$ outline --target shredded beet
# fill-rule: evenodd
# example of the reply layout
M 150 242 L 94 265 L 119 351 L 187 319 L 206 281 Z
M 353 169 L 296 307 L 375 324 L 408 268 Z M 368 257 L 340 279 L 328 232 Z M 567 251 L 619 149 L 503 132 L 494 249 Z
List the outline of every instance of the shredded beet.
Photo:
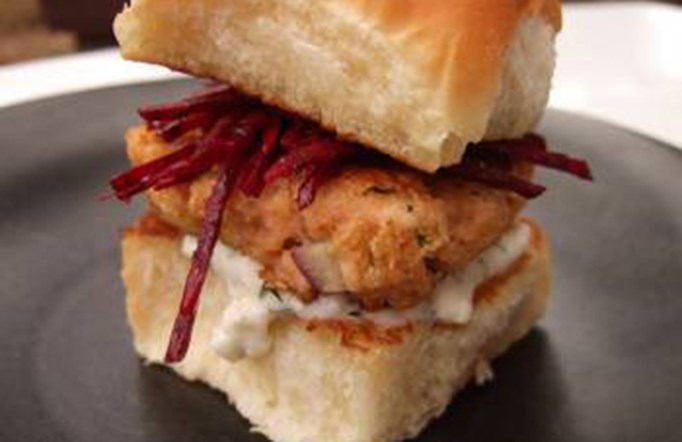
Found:
M 308 166 L 315 165 L 321 166 L 342 161 L 359 153 L 354 146 L 334 139 L 313 140 L 309 143 L 289 152 L 275 163 L 265 174 L 264 178 L 266 185 L 270 184 L 281 178 L 286 178 Z
M 188 115 L 164 124 L 158 124 L 157 132 L 166 142 L 174 142 L 183 134 L 193 130 L 200 129 L 205 130 L 211 127 L 215 122 L 216 116 L 209 112 L 196 112 L 198 113 Z
M 259 197 L 265 186 L 263 177 L 264 173 L 275 153 L 281 132 L 282 124 L 281 120 L 274 118 L 270 118 L 265 127 L 261 147 L 251 158 L 245 166 L 239 178 L 238 186 L 247 196 L 254 197 Z
M 165 363 L 174 363 L 182 361 L 189 347 L 193 325 L 196 317 L 200 295 L 209 267 L 214 248 L 218 238 L 222 221 L 223 208 L 229 196 L 234 180 L 235 172 L 229 165 L 224 164 L 219 167 L 218 176 L 213 191 L 206 205 L 205 215 L 202 225 L 197 248 L 193 253 L 190 270 L 186 279 L 181 302 L 170 337 L 165 358 Z
M 510 172 L 493 167 L 486 167 L 482 165 L 471 162 L 472 163 L 464 163 L 454 167 L 451 169 L 454 175 L 462 179 L 473 181 L 495 188 L 512 191 L 526 198 L 535 198 L 541 195 L 546 189 L 542 186 L 522 179 Z
M 177 162 L 160 175 L 153 187 L 156 190 L 160 190 L 190 181 L 209 170 L 214 166 L 218 165 L 223 158 L 237 153 L 241 154 L 253 146 L 258 134 L 262 121 L 251 115 L 247 115 L 231 127 L 229 133 L 221 133 L 220 136 L 210 134 L 199 146 L 192 155 Z M 217 124 L 213 131 L 218 129 Z
M 225 86 L 215 86 L 201 93 L 173 103 L 141 108 L 138 112 L 147 125 L 173 147 L 168 154 L 113 177 L 110 184 L 117 198 L 124 202 L 149 189 L 159 190 L 189 182 L 206 173 L 218 173 L 215 186 L 207 203 L 198 246 L 193 256 L 180 307 L 171 335 L 165 360 L 170 363 L 182 361 L 188 349 L 201 291 L 208 271 L 213 250 L 218 239 L 225 205 L 233 190 L 237 188 L 249 197 L 259 197 L 264 189 L 278 180 L 297 176 L 300 183 L 296 197 L 297 206 L 301 211 L 313 204 L 320 188 L 340 171 L 346 162 L 370 161 L 364 149 L 353 143 L 343 141 L 313 123 L 256 101 L 232 88 Z M 462 163 L 445 171 L 463 179 L 514 192 L 527 198 L 538 197 L 546 188 L 520 178 L 513 173 L 513 163 L 528 162 L 560 170 L 585 179 L 593 178 L 588 164 L 584 161 L 548 151 L 541 137 L 530 135 L 518 140 L 480 143 L 468 149 Z
M 549 151 L 543 138 L 534 134 L 530 134 L 520 139 L 482 142 L 468 148 L 463 159 L 462 163 L 452 168 L 453 173 L 463 179 L 474 181 L 496 188 L 512 191 L 526 198 L 534 198 L 540 195 L 545 191 L 544 187 L 523 179 L 513 174 L 513 163 L 526 162 L 562 171 L 586 180 L 593 180 L 589 164 L 583 160 L 572 158 L 566 155 Z
M 145 107 L 138 110 L 139 115 L 148 123 L 156 126 L 160 122 L 164 122 L 185 117 L 191 113 L 199 111 L 218 111 L 221 109 L 228 109 L 236 105 L 241 105 L 247 101 L 246 96 L 240 93 L 235 89 L 225 86 L 218 86 L 209 90 L 174 103 Z
M 299 210 L 303 210 L 312 204 L 314 200 L 318 190 L 324 182 L 328 181 L 337 171 L 333 164 L 329 164 L 320 166 L 313 165 L 304 171 L 304 178 L 302 183 L 298 190 L 297 197 L 297 205 Z
M 300 119 L 295 119 L 281 137 L 280 144 L 281 148 L 285 151 L 291 151 L 303 145 L 309 144 L 319 133 L 319 129 L 317 129 L 310 123 Z
M 115 195 L 119 200 L 127 202 L 134 196 L 154 186 L 158 179 L 158 177 L 170 167 L 186 157 L 191 156 L 197 148 L 196 143 L 190 143 L 175 151 L 150 162 L 137 166 L 128 171 L 115 176 L 110 181 L 110 185 L 114 191 Z
M 586 180 L 594 180 L 588 163 L 583 160 L 572 158 L 564 154 L 549 152 L 543 138 L 534 134 L 530 134 L 520 139 L 481 143 L 475 148 L 483 151 L 480 153 L 491 155 L 500 154 L 508 156 L 512 161 L 524 161 L 565 172 Z

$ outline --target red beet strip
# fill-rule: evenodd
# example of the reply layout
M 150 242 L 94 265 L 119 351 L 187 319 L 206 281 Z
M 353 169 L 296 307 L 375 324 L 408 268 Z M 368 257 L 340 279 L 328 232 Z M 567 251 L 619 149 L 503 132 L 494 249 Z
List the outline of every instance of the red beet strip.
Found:
M 510 139 L 490 141 L 484 141 L 477 144 L 473 147 L 482 149 L 495 148 L 512 149 L 516 147 L 533 150 L 548 151 L 545 139 L 539 135 L 533 134 L 528 134 L 519 139 Z
M 148 123 L 152 123 L 156 121 L 166 121 L 183 117 L 192 112 L 201 111 L 214 111 L 221 108 L 229 108 L 237 104 L 244 102 L 245 96 L 232 88 L 224 86 L 210 90 L 206 92 L 173 103 L 144 107 L 138 110 L 139 115 Z
M 206 130 L 212 126 L 216 119 L 215 115 L 209 112 L 197 112 L 171 121 L 161 125 L 157 130 L 158 135 L 167 142 L 171 143 L 175 141 L 183 135 L 190 131 L 199 129 Z
M 291 151 L 277 161 L 265 174 L 264 179 L 267 186 L 279 179 L 288 177 L 309 165 L 321 165 L 335 163 L 346 159 L 358 153 L 356 149 L 347 143 L 331 139 L 320 139 Z
M 472 163 L 465 163 L 451 168 L 452 173 L 459 178 L 480 183 L 491 187 L 514 192 L 526 198 L 532 199 L 541 195 L 546 189 L 542 186 L 522 179 L 509 172 L 491 167 L 485 167 Z
M 157 191 L 166 189 L 181 184 L 189 182 L 210 170 L 219 163 L 224 154 L 228 149 L 224 144 L 217 143 L 202 142 L 192 155 L 184 158 L 175 163 L 159 174 L 152 188 Z
M 328 165 L 316 166 L 310 166 L 304 173 L 304 178 L 297 192 L 297 205 L 299 210 L 303 210 L 308 207 L 313 203 L 319 188 L 326 182 L 334 176 L 336 169 L 332 163 Z
M 280 143 L 281 148 L 285 151 L 291 151 L 303 145 L 309 144 L 311 142 L 320 135 L 320 131 L 307 122 L 299 119 L 294 119 L 289 126 L 284 132 L 281 138 Z
M 528 162 L 568 173 L 585 180 L 593 181 L 593 176 L 588 163 L 584 160 L 576 159 L 564 154 L 551 152 L 547 150 L 544 139 L 536 135 L 528 135 L 519 140 L 508 140 L 500 142 L 486 142 L 474 148 L 480 149 L 482 153 L 488 152 L 508 155 L 512 160 Z
M 201 175 L 216 165 L 226 156 L 241 155 L 251 147 L 258 136 L 262 122 L 261 114 L 251 114 L 244 117 L 235 124 L 233 119 L 222 119 L 211 131 L 191 156 L 186 157 L 172 165 L 159 176 L 154 186 L 154 190 L 160 190 L 190 181 Z M 226 126 L 229 121 L 230 126 Z
M 277 148 L 282 127 L 282 123 L 279 118 L 271 117 L 264 130 L 262 143 L 260 148 L 248 161 L 244 168 L 242 173 L 239 178 L 237 186 L 248 196 L 253 197 L 259 197 L 265 186 L 263 178 L 264 173 L 275 153 Z
M 203 220 L 197 248 L 193 253 L 190 270 L 187 276 L 180 305 L 169 340 L 165 358 L 165 363 L 174 363 L 182 361 L 186 354 L 190 344 L 193 325 L 195 321 L 200 296 L 205 279 L 209 269 L 211 259 L 219 234 L 222 222 L 223 208 L 229 196 L 233 186 L 235 173 L 228 164 L 222 164 L 219 169 L 218 177 L 210 197 L 206 205 L 205 216 Z
M 195 143 L 190 143 L 172 153 L 135 167 L 126 172 L 117 175 L 110 180 L 110 184 L 116 196 L 119 200 L 127 202 L 134 196 L 149 189 L 155 185 L 159 176 L 176 163 L 193 154 L 197 147 Z

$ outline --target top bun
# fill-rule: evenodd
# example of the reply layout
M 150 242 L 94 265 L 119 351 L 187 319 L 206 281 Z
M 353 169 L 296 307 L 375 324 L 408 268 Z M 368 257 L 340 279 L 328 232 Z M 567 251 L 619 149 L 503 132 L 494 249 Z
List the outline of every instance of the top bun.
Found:
M 134 0 L 116 19 L 114 28 L 125 58 L 155 63 L 202 77 L 209 77 L 233 85 L 268 102 L 303 115 L 349 139 L 362 142 L 421 170 L 432 171 L 458 162 L 467 144 L 485 139 L 516 138 L 532 130 L 546 106 L 554 64 L 554 38 L 561 26 L 561 0 Z

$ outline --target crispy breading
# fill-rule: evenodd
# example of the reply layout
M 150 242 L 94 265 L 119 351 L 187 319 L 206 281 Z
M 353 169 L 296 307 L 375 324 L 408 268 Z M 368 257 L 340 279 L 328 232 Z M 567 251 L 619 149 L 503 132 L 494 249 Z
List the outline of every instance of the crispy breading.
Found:
M 291 291 L 307 302 L 317 296 L 292 257 L 292 248 L 310 243 L 327 242 L 340 269 L 348 291 L 369 310 L 388 306 L 403 308 L 413 306 L 429 295 L 445 273 L 460 269 L 509 229 L 525 200 L 511 193 L 456 179 L 444 171 L 432 176 L 396 164 L 377 166 L 349 165 L 337 176 L 321 187 L 313 204 L 302 212 L 296 207 L 295 197 L 298 184 L 297 179 L 280 181 L 268 187 L 259 198 L 251 198 L 236 190 L 227 203 L 220 235 L 222 241 L 259 261 L 264 267 L 262 277 L 273 286 Z M 151 209 L 167 221 L 189 233 L 197 233 L 214 177 L 210 172 L 190 183 L 165 190 L 148 192 Z M 169 153 L 170 146 L 145 127 L 130 129 L 127 135 L 128 155 L 135 166 Z M 531 175 L 531 166 L 516 167 L 523 176 Z

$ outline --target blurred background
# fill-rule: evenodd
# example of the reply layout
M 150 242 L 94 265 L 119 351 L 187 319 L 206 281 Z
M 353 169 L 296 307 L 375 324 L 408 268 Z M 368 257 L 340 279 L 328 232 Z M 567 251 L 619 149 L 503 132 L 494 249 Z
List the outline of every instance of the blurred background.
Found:
M 6 64 L 49 56 L 114 45 L 114 41 L 111 32 L 111 22 L 116 12 L 122 8 L 126 0 L 0 0 L 0 64 Z M 575 0 L 574 3 L 604 3 L 604 0 Z M 682 0 L 671 0 L 664 3 L 682 5 Z
M 0 64 L 6 64 L 112 45 L 114 41 L 111 32 L 111 22 L 116 12 L 123 7 L 125 0 L 0 0 Z

